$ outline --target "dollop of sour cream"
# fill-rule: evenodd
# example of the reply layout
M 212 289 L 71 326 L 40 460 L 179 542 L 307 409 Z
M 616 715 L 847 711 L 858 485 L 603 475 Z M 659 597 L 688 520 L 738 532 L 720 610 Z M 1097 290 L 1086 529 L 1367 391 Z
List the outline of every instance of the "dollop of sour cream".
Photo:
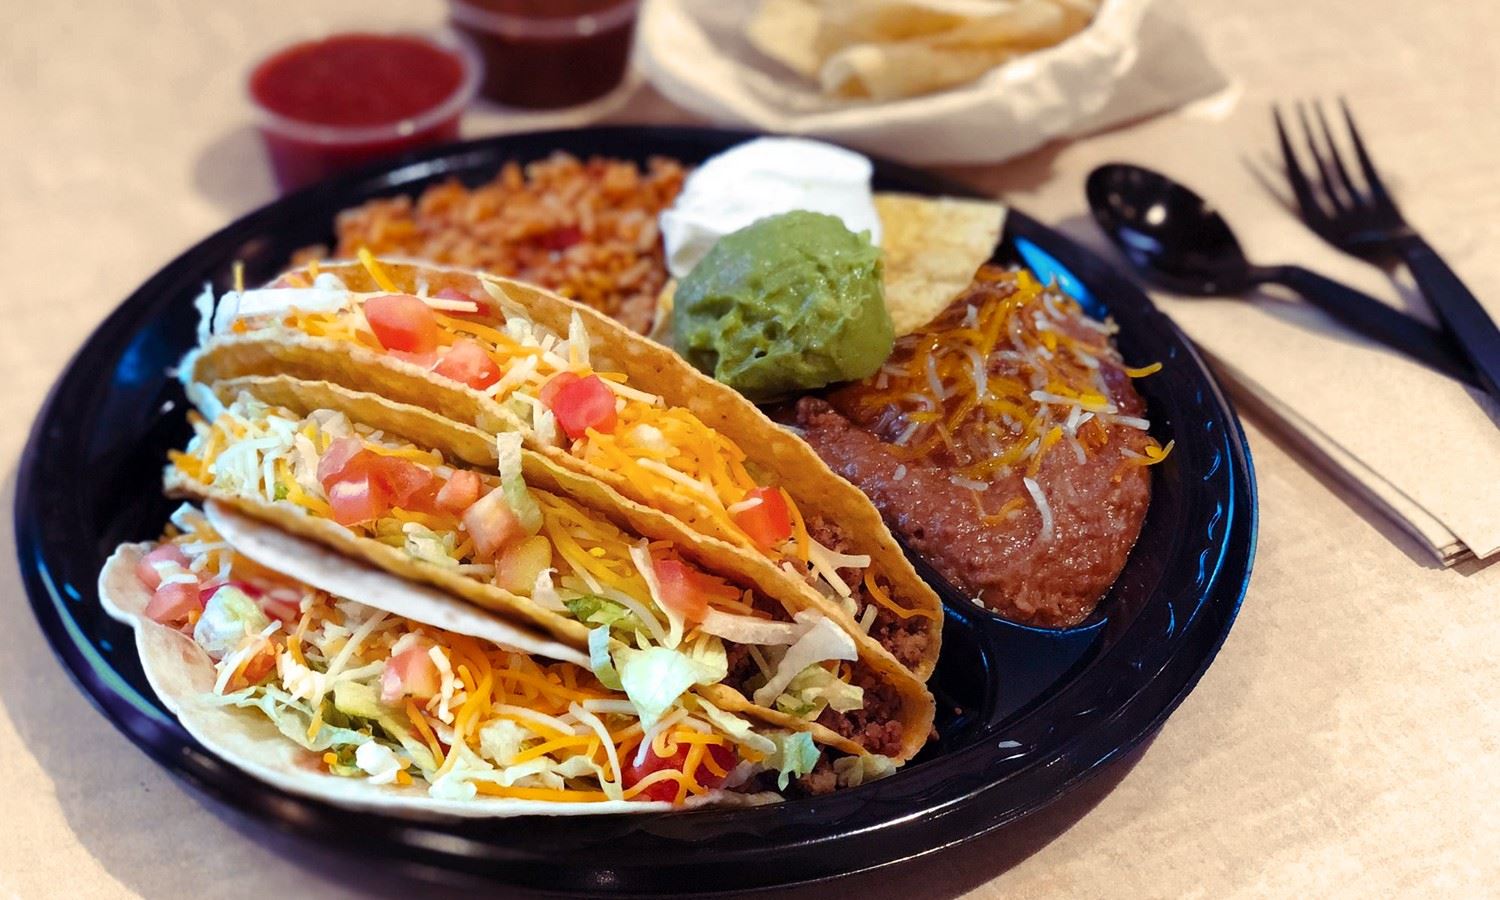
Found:
M 881 230 L 871 187 L 873 168 L 868 157 L 827 143 L 799 138 L 760 138 L 736 146 L 704 162 L 687 178 L 675 204 L 661 214 L 660 221 L 668 267 L 674 277 L 683 278 L 721 237 L 768 216 L 795 210 L 805 210 L 837 216 L 852 232 L 868 231 L 873 244 L 880 246 Z

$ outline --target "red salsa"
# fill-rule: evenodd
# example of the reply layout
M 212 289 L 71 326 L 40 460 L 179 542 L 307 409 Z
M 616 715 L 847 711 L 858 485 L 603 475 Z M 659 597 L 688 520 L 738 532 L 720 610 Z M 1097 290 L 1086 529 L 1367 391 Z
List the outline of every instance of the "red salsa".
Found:
M 267 58 L 252 71 L 249 83 L 250 95 L 263 112 L 262 130 L 280 186 L 290 190 L 345 168 L 457 137 L 459 117 L 474 87 L 473 65 L 458 52 L 417 37 L 351 33 L 295 44 Z

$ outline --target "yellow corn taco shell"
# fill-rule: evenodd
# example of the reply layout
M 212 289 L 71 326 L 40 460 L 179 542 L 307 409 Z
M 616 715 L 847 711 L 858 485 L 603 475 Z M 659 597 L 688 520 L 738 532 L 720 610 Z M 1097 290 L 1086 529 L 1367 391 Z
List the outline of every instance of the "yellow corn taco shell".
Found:
M 662 397 L 668 406 L 684 408 L 744 450 L 748 470 L 762 473 L 788 492 L 799 508 L 839 525 L 851 540 L 850 552 L 869 555 L 874 566 L 888 578 L 896 604 L 907 611 L 901 623 L 914 636 L 908 656 L 899 661 L 882 646 L 877 650 L 924 681 L 931 674 L 940 650 L 942 611 L 938 597 L 914 571 L 874 507 L 858 489 L 834 473 L 806 443 L 773 422 L 735 391 L 703 375 L 674 352 L 583 306 L 520 282 L 460 270 L 381 260 L 380 279 L 400 291 L 434 293 L 450 287 L 473 296 L 489 296 L 546 329 L 565 335 L 576 315 L 589 335 L 595 370 L 624 372 L 630 386 Z M 731 559 L 762 572 L 756 583 L 776 579 L 795 584 L 809 605 L 822 611 L 852 634 L 859 626 L 843 608 L 806 583 L 780 571 L 766 555 L 713 533 L 697 521 L 691 503 L 643 494 L 624 474 L 578 459 L 565 448 L 542 443 L 505 405 L 477 390 L 434 375 L 419 366 L 346 339 L 317 336 L 287 328 L 215 335 L 184 362 L 184 377 L 206 384 L 244 376 L 281 374 L 305 381 L 327 381 L 421 408 L 486 436 L 508 431 L 520 432 L 530 448 L 554 464 L 554 469 L 584 476 L 635 502 L 640 532 L 654 538 L 678 538 L 712 556 L 724 570 Z M 360 263 L 328 263 L 320 271 L 335 275 L 353 292 L 385 290 Z M 468 454 L 472 439 L 441 448 L 477 465 L 484 461 Z M 622 508 L 615 498 L 608 507 Z
M 404 578 L 433 586 L 586 653 L 590 627 L 502 588 L 417 559 L 398 548 L 356 534 L 329 519 L 320 518 L 287 501 L 265 502 L 218 489 L 174 465 L 167 468 L 163 478 L 168 495 L 211 501 Z M 754 588 L 792 612 L 810 608 L 827 616 L 829 605 L 750 554 L 724 554 L 682 523 L 654 509 L 619 495 L 603 482 L 564 468 L 538 453 L 522 451 L 523 471 L 527 485 L 571 498 L 624 529 L 674 543 L 685 556 L 705 570 Z M 215 383 L 212 390 L 223 403 L 246 391 L 263 401 L 304 415 L 318 409 L 336 409 L 359 423 L 488 471 L 495 466 L 495 440 L 474 426 L 462 425 L 425 409 L 326 382 L 306 382 L 280 375 L 243 377 Z M 903 739 L 897 761 L 909 759 L 925 742 L 932 726 L 936 704 L 923 685 L 886 651 L 856 627 L 849 631 L 859 651 L 861 664 L 899 695 Z M 699 688 L 697 692 L 725 711 L 748 714 L 773 725 L 810 732 L 819 743 L 856 755 L 866 751 L 828 728 L 758 705 L 724 684 Z

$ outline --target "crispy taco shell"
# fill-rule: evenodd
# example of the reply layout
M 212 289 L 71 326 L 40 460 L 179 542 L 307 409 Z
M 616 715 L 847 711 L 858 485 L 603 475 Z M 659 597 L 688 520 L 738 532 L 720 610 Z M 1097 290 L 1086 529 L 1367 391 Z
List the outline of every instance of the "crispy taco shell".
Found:
M 147 619 L 143 613 L 152 596 L 134 572 L 152 543 L 122 544 L 103 566 L 97 587 L 106 613 L 134 628 L 138 654 L 151 688 L 188 733 L 211 752 L 254 777 L 283 790 L 356 811 L 420 817 L 460 816 L 473 817 L 659 812 L 674 809 L 671 803 L 655 801 L 608 801 L 573 803 L 481 796 L 466 801 L 434 798 L 421 786 L 375 785 L 364 779 L 340 777 L 321 770 L 318 755 L 288 740 L 271 720 L 255 711 L 208 702 L 217 676 L 212 658 L 186 634 Z M 326 584 L 352 585 L 367 604 L 441 628 L 493 640 L 523 652 L 556 650 L 555 644 L 501 618 L 484 616 L 441 592 L 405 582 L 382 571 L 359 567 L 317 546 L 297 541 L 302 572 L 311 571 Z M 725 793 L 688 800 L 688 806 L 710 803 L 754 803 L 766 797 Z M 297 539 L 281 535 L 283 542 Z
M 231 494 L 195 479 L 176 466 L 169 466 L 163 479 L 169 495 L 212 501 L 400 576 L 436 587 L 586 653 L 589 626 L 541 607 L 528 598 L 414 558 L 399 549 L 353 533 L 333 521 L 310 515 L 302 508 L 286 502 L 268 503 Z M 678 520 L 617 494 L 607 484 L 561 467 L 534 451 L 522 452 L 524 478 L 530 486 L 569 497 L 602 514 L 622 528 L 676 543 L 684 555 L 706 570 L 753 587 L 792 612 L 809 608 L 824 614 L 831 604 L 811 602 L 807 592 L 751 554 L 724 554 Z M 463 425 L 425 409 L 324 382 L 305 382 L 284 375 L 242 377 L 217 383 L 212 390 L 225 403 L 245 390 L 263 401 L 304 414 L 317 409 L 336 409 L 362 424 L 489 470 L 495 465 L 494 439 L 475 427 Z M 912 757 L 924 744 L 933 724 L 935 704 L 929 692 L 882 647 L 855 627 L 851 632 L 864 666 L 899 693 L 903 740 L 898 762 Z M 810 732 L 818 742 L 855 755 L 865 752 L 859 745 L 816 723 L 811 723 L 756 704 L 729 686 L 715 685 L 697 689 L 700 694 L 725 711 L 748 714 L 774 725 Z
M 914 570 L 866 496 L 838 475 L 801 439 L 777 425 L 738 392 L 702 374 L 674 352 L 581 305 L 520 282 L 461 270 L 382 260 L 383 273 L 401 290 L 415 292 L 419 284 L 434 293 L 447 287 L 519 308 L 536 324 L 564 335 L 576 313 L 589 334 L 596 368 L 625 372 L 633 387 L 661 396 L 668 405 L 687 409 L 708 426 L 734 441 L 745 452 L 747 468 L 769 474 L 803 508 L 839 525 L 854 541 L 853 553 L 867 554 L 888 580 L 899 603 L 920 613 L 915 627 L 926 630 L 923 652 L 908 668 L 920 681 L 931 675 L 940 650 L 942 608 L 939 598 Z M 486 436 L 505 431 L 519 431 L 530 448 L 551 463 L 551 473 L 582 475 L 610 491 L 607 495 L 580 482 L 574 491 L 592 491 L 608 509 L 629 509 L 638 530 L 651 538 L 680 540 L 717 561 L 716 569 L 757 570 L 756 583 L 786 582 L 804 595 L 800 605 L 818 609 L 854 635 L 860 632 L 851 614 L 810 585 L 785 573 L 763 554 L 685 525 L 689 508 L 660 500 L 623 507 L 620 497 L 644 499 L 623 474 L 578 459 L 564 448 L 543 444 L 510 410 L 478 390 L 433 375 L 422 368 L 359 344 L 287 330 L 217 335 L 183 362 L 184 376 L 207 384 L 245 376 L 281 374 L 305 381 L 330 382 L 431 411 L 459 428 L 421 433 L 415 438 L 477 465 L 473 429 Z M 320 270 L 338 276 L 351 291 L 380 291 L 371 274 L 360 263 L 327 263 Z M 885 648 L 877 645 L 874 652 L 901 668 Z M 454 439 L 444 446 L 443 433 Z

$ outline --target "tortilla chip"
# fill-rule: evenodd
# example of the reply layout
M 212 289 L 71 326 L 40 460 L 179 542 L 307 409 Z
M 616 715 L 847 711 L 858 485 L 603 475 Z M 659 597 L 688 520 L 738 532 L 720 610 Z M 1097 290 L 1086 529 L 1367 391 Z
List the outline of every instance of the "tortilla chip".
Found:
M 805 78 L 816 79 L 824 57 L 817 45 L 819 30 L 823 16 L 817 5 L 809 0 L 763 0 L 746 24 L 746 37 L 756 49 Z
M 970 285 L 977 269 L 992 258 L 1000 238 L 1006 208 L 999 202 L 952 198 L 932 198 L 906 194 L 884 193 L 875 196 L 875 206 L 882 222 L 886 302 L 898 338 L 929 323 Z
M 1014 57 L 1059 44 L 1087 26 L 1098 10 L 1097 0 L 1015 0 L 984 3 L 973 0 L 763 0 L 746 27 L 747 38 L 758 50 L 815 83 L 826 96 L 889 101 L 926 94 L 969 82 Z

